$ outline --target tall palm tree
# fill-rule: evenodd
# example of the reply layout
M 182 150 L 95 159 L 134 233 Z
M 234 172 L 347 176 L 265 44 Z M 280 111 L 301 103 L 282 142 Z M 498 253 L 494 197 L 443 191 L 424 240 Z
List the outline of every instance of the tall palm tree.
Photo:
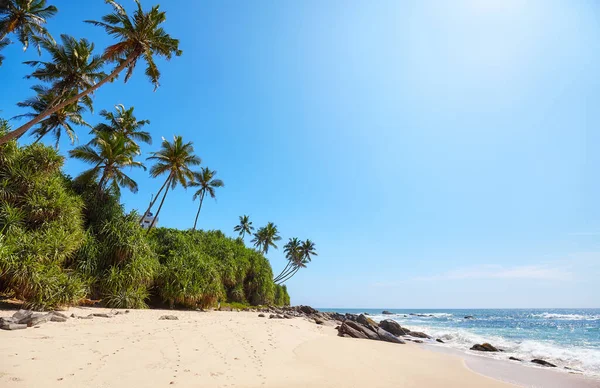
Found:
M 257 232 L 255 233 L 254 238 L 251 242 L 264 254 L 267 254 L 270 247 L 277 249 L 278 248 L 275 242 L 281 240 L 277 227 L 274 223 L 270 222 L 264 227 L 259 228 Z
M 243 239 L 245 236 L 245 234 L 251 234 L 254 229 L 248 215 L 243 215 L 245 216 L 239 216 L 240 223 L 234 227 L 234 231 L 239 233 L 240 237 Z
M 0 8 L 0 39 L 4 39 L 8 34 L 15 33 L 18 39 L 23 45 L 24 50 L 28 49 L 30 41 L 34 42 L 38 48 L 38 52 L 42 53 L 38 43 L 43 38 L 52 40 L 51 35 L 43 25 L 47 22 L 47 19 L 55 15 L 58 10 L 54 5 L 46 6 L 46 0 L 5 0 Z
M 200 172 L 195 172 L 193 175 L 193 179 L 188 185 L 191 187 L 198 187 L 198 190 L 194 193 L 193 200 L 199 197 L 200 201 L 194 224 L 193 230 L 196 230 L 197 222 L 205 195 L 208 193 L 210 197 L 214 199 L 216 197 L 215 192 L 215 188 L 224 187 L 224 183 L 222 180 L 214 178 L 217 172 L 213 170 L 212 171 L 207 167 L 203 167 Z
M 290 238 L 288 242 L 284 246 L 284 252 L 288 261 L 286 267 L 282 270 L 280 274 L 274 278 L 274 282 L 276 282 L 287 275 L 291 270 L 295 269 L 297 264 L 301 259 L 301 255 L 300 251 L 301 243 L 298 238 Z
M 93 86 L 82 91 L 42 113 L 32 120 L 0 138 L 0 145 L 20 136 L 45 117 L 66 106 L 88 95 L 109 82 L 113 81 L 122 71 L 126 70 L 124 81 L 129 79 L 139 59 L 143 59 L 147 64 L 145 73 L 156 89 L 159 85 L 160 73 L 154 59 L 160 56 L 170 60 L 173 55 L 179 56 L 183 53 L 179 48 L 179 41 L 169 36 L 161 26 L 166 21 L 166 13 L 160 11 L 158 5 L 153 7 L 147 13 L 143 10 L 140 1 L 136 0 L 137 8 L 131 18 L 123 7 L 114 1 L 106 0 L 113 8 L 113 13 L 103 16 L 101 21 L 86 21 L 92 24 L 103 28 L 110 35 L 118 39 L 118 42 L 106 48 L 102 57 L 103 60 L 118 64 L 111 73 Z
M 140 220 L 141 224 L 145 215 L 149 213 L 159 196 L 162 190 L 166 188 L 154 220 L 158 217 L 169 189 L 170 188 L 174 189 L 179 184 L 185 188 L 187 187 L 188 181 L 193 179 L 193 173 L 190 168 L 201 163 L 201 159 L 197 156 L 193 154 L 194 150 L 192 142 L 184 143 L 181 136 L 174 136 L 172 143 L 163 138 L 161 148 L 158 152 L 154 152 L 148 159 L 157 161 L 150 169 L 150 175 L 154 178 L 167 173 L 167 178 L 162 186 L 159 190 Z M 153 228 L 155 221 L 153 221 L 148 230 L 148 232 Z
M 126 167 L 133 168 L 141 168 L 146 169 L 142 163 L 134 160 L 136 154 L 135 149 L 127 140 L 123 135 L 116 135 L 106 132 L 98 132 L 93 140 L 90 144 L 79 146 L 70 151 L 69 154 L 72 158 L 78 159 L 94 165 L 91 169 L 85 171 L 79 176 L 83 179 L 95 179 L 99 177 L 98 186 L 98 192 L 105 191 L 109 185 L 117 193 L 121 192 L 119 187 L 126 187 L 134 193 L 138 191 L 138 187 L 137 183 L 123 172 Z
M 287 273 L 279 276 L 274 280 L 277 284 L 281 284 L 288 280 L 292 277 L 302 268 L 306 268 L 307 264 L 312 260 L 312 256 L 317 256 L 315 248 L 315 244 L 311 240 L 307 239 L 302 244 L 297 247 L 297 256 L 293 265 L 289 268 Z
M 124 135 L 127 140 L 138 150 L 138 154 L 140 153 L 139 146 L 136 141 L 140 141 L 149 144 L 152 142 L 152 138 L 149 132 L 141 130 L 142 126 L 149 124 L 150 120 L 138 120 L 134 115 L 134 108 L 133 106 L 126 110 L 123 104 L 115 105 L 116 113 L 105 111 L 107 110 L 102 110 L 100 114 L 108 123 L 100 123 L 95 126 L 94 131 L 100 131 Z
M 72 125 L 92 127 L 83 119 L 82 115 L 87 109 L 77 103 L 75 103 L 65 107 L 40 121 L 38 126 L 32 133 L 36 138 L 35 142 L 39 141 L 47 134 L 52 133 L 55 139 L 55 148 L 58 149 L 61 136 L 63 129 L 73 145 L 77 137 L 75 130 Z M 49 106 L 56 98 L 54 93 L 41 85 L 31 87 L 38 95 L 16 104 L 20 107 L 24 107 L 31 108 L 33 112 L 15 116 L 15 118 L 26 117 L 34 117 Z

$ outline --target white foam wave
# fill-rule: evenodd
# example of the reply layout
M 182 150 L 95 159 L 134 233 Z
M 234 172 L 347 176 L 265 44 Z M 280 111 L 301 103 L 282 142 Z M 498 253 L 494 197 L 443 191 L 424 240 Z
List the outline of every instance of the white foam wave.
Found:
M 505 360 L 511 356 L 526 360 L 540 358 L 553 363 L 561 367 L 567 367 L 580 370 L 589 375 L 600 376 L 600 348 L 570 347 L 558 345 L 548 341 L 525 340 L 520 342 L 509 340 L 500 336 L 487 335 L 483 336 L 463 329 L 447 329 L 427 327 L 409 327 L 414 331 L 423 331 L 435 338 L 440 338 L 445 342 L 445 346 L 449 346 L 463 350 L 468 351 L 473 344 L 487 342 L 505 351 L 499 353 L 475 352 L 475 354 Z
M 544 312 L 539 314 L 532 314 L 531 317 L 538 318 L 558 320 L 600 320 L 600 315 L 593 315 L 571 314 L 561 314 Z

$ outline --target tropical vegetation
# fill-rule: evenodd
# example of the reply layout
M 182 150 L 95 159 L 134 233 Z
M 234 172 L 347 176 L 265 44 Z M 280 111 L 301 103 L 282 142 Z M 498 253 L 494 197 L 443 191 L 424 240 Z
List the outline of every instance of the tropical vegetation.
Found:
M 141 308 L 160 305 L 189 308 L 210 308 L 222 303 L 241 305 L 290 305 L 290 297 L 284 284 L 317 255 L 314 243 L 293 238 L 283 247 L 288 264 L 276 277 L 266 256 L 282 238 L 273 221 L 256 230 L 247 215 L 239 216 L 239 224 L 234 226 L 235 237 L 229 237 L 219 230 L 196 230 L 205 197 L 216 199 L 217 189 L 225 186 L 215 170 L 202 166 L 193 144 L 176 135 L 170 140 L 163 138 L 160 146 L 145 159 L 141 148 L 153 144 L 148 120 L 136 118 L 133 106 L 115 105 L 114 110 L 100 110 L 100 122 L 90 124 L 88 115 L 94 108 L 93 93 L 123 72 L 126 83 L 140 59 L 146 62 L 146 75 L 155 87 L 159 85 L 160 73 L 155 62 L 156 57 L 170 58 L 181 55 L 178 41 L 162 29 L 167 15 L 156 5 L 146 12 L 137 0 L 131 17 L 119 3 L 108 1 L 114 11 L 91 23 L 118 41 L 97 56 L 93 42 L 64 35 L 56 43 L 44 26 L 48 17 L 56 15 L 57 9 L 43 0 L 7 0 L 8 8 L 0 10 L 0 50 L 13 35 L 26 47 L 31 43 L 46 53 L 41 60 L 23 62 L 34 70 L 26 77 L 40 83 L 32 86 L 33 96 L 16 104 L 28 111 L 16 117 L 29 120 L 13 130 L 7 120 L 0 120 L 0 295 L 21 300 L 26 307 L 47 309 L 83 303 L 96 303 L 115 308 Z M 191 199 L 199 201 L 193 226 L 189 231 L 156 226 L 169 190 L 192 188 Z M 149 179 L 159 178 L 161 183 L 144 212 L 126 211 L 121 201 L 122 190 L 150 192 L 131 171 L 145 171 L 149 162 Z M 88 165 L 72 178 L 63 171 L 68 157 Z M 69 138 L 72 147 L 63 155 L 58 150 L 63 134 Z M 87 143 L 75 145 L 82 127 L 90 128 Z M 30 131 L 33 141 L 28 144 L 19 144 L 19 137 Z M 151 214 L 152 222 L 145 230 L 143 220 Z M 245 236 L 252 236 L 251 247 L 244 243 Z M 53 146 L 44 145 L 52 136 Z M 114 66 L 107 75 L 104 68 Z

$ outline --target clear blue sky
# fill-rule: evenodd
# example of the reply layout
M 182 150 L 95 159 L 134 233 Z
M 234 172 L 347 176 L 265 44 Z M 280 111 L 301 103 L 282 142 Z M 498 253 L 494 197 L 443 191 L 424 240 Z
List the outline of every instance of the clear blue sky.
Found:
M 218 191 L 218 201 L 206 200 L 199 222 L 201 228 L 221 229 L 230 234 L 240 215 L 249 213 L 256 227 L 274 221 L 284 237 L 312 238 L 320 256 L 288 283 L 293 302 L 325 307 L 449 308 L 454 307 L 600 307 L 600 244 L 600 76 L 600 7 L 596 1 L 534 1 L 480 0 L 448 2 L 434 1 L 259 1 L 255 2 L 163 0 L 168 32 L 180 39 L 184 56 L 160 64 L 163 85 L 154 94 L 140 67 L 128 84 L 115 83 L 98 90 L 95 100 L 96 113 L 120 103 L 135 106 L 138 119 L 150 119 L 154 145 L 143 147 L 146 153 L 158 148 L 161 136 L 170 138 L 176 133 L 193 142 L 205 165 L 216 170 L 227 186 Z M 54 36 L 65 33 L 94 40 L 99 51 L 112 41 L 100 30 L 80 21 L 99 18 L 111 9 L 100 0 L 82 2 L 54 0 L 61 12 L 48 25 Z M 35 57 L 34 49 L 24 54 L 16 44 L 3 52 L 7 58 L 0 70 L 0 115 L 10 117 L 23 112 L 13 104 L 29 96 L 26 66 L 20 62 Z M 197 204 L 192 202 L 192 193 L 179 188 L 168 196 L 159 224 L 184 229 L 192 226 Z M 141 186 L 139 194 L 124 193 L 126 209 L 142 209 L 163 181 L 149 179 L 144 171 L 131 173 Z M 282 249 L 268 254 L 275 271 L 284 266 Z M 69 160 L 65 167 L 72 176 L 82 171 L 83 165 Z M 86 129 L 80 129 L 80 144 L 89 140 Z M 60 149 L 64 154 L 71 146 L 63 141 Z M 97 113 L 88 118 L 94 124 L 100 119 Z M 134 1 L 121 0 L 131 11 Z M 143 0 L 146 7 L 159 0 Z

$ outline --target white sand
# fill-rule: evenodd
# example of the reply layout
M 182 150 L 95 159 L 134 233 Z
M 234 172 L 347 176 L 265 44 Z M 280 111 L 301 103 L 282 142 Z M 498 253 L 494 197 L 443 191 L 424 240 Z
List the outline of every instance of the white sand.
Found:
M 470 371 L 460 357 L 429 351 L 415 344 L 401 345 L 337 337 L 334 327 L 319 326 L 300 318 L 289 320 L 271 320 L 258 317 L 256 313 L 208 312 L 149 310 L 132 310 L 129 314 L 108 319 L 95 317 L 91 320 L 70 319 L 64 323 L 47 323 L 38 328 L 0 332 L 0 387 L 129 387 L 334 387 L 510 387 L 510 385 Z M 111 310 L 74 308 L 67 314 L 86 315 L 92 312 L 105 312 Z M 178 315 L 178 321 L 157 320 L 163 314 Z M 0 311 L 1 316 L 13 315 L 11 311 Z

